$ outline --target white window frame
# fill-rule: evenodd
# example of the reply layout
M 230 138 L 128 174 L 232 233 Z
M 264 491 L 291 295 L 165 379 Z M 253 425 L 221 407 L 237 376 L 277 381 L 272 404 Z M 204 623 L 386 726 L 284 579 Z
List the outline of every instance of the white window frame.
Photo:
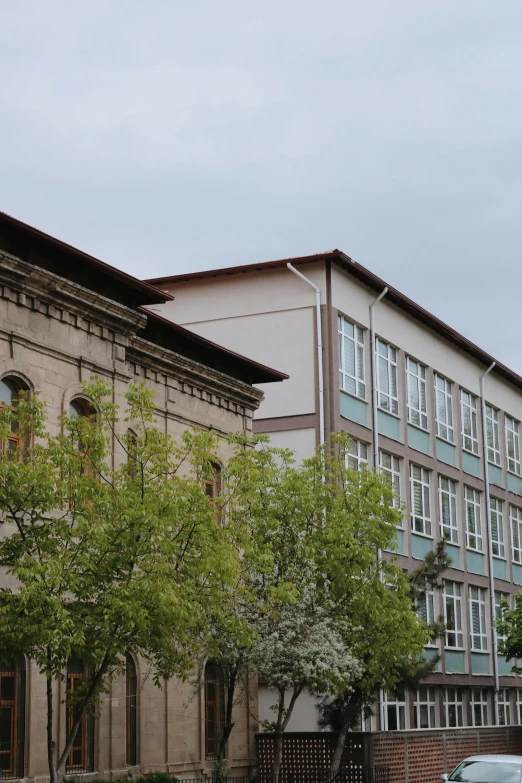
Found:
M 493 555 L 500 558 L 505 559 L 504 529 L 503 518 L 503 502 L 498 498 L 491 496 L 490 499 L 490 525 L 492 548 Z
M 519 439 L 519 422 L 506 414 L 504 415 L 505 423 L 506 453 L 507 467 L 508 471 L 520 476 L 521 472 L 520 450 Z
M 460 393 L 461 409 L 462 431 L 462 446 L 463 450 L 475 455 L 479 455 L 478 426 L 477 397 L 474 395 L 461 389 Z
M 406 728 L 406 705 L 405 688 L 398 688 L 397 692 L 393 693 L 384 692 L 384 713 L 385 731 L 401 730 Z M 394 709 L 396 718 L 397 728 L 390 729 L 389 724 L 389 709 Z
M 364 442 L 350 437 L 345 456 L 345 462 L 347 469 L 348 469 L 358 472 L 367 467 L 368 465 L 368 444 Z
M 500 688 L 498 692 L 498 722 L 500 726 L 507 726 L 511 725 L 511 711 L 510 688 Z
M 399 416 L 398 389 L 397 364 L 397 349 L 377 337 L 376 344 L 377 389 L 378 407 L 388 413 Z
M 427 686 L 419 686 L 415 694 L 414 707 L 414 717 L 415 729 L 430 729 L 436 727 L 436 718 L 437 714 L 436 709 L 435 688 Z M 423 720 L 424 715 L 425 719 Z
M 340 315 L 338 315 L 338 352 L 340 389 L 360 399 L 366 399 L 365 367 L 364 330 L 356 324 Z M 347 348 L 352 353 L 353 367 L 347 367 Z M 345 345 L 348 341 L 349 346 Z
M 410 491 L 411 513 L 411 528 L 414 533 L 430 537 L 432 537 L 431 500 L 430 494 L 431 490 L 431 471 L 414 463 L 410 463 Z M 415 491 L 420 494 L 422 509 L 420 513 L 415 513 Z
M 445 630 L 445 649 L 463 649 L 462 607 L 462 587 L 461 583 L 445 580 L 443 586 L 443 602 Z M 449 607 L 451 607 L 454 620 L 452 624 L 455 627 L 450 627 L 450 616 Z M 454 636 L 453 643 L 451 643 L 450 634 Z
M 471 651 L 486 652 L 488 649 L 488 640 L 486 614 L 486 606 L 487 598 L 485 589 L 474 585 L 469 585 L 469 607 L 470 625 Z
M 439 511 L 441 536 L 446 538 L 449 543 L 458 544 L 458 525 L 457 502 L 457 483 L 445 476 L 439 474 L 438 480 Z
M 432 590 L 426 590 L 416 601 L 417 616 L 425 622 L 429 626 L 435 624 L 434 593 Z M 436 640 L 432 638 L 427 644 L 426 646 L 433 647 L 437 646 Z
M 500 591 L 495 590 L 494 594 L 495 614 L 495 621 L 501 620 L 503 615 L 502 608 L 502 604 L 503 600 L 507 600 L 509 603 L 510 597 L 509 593 L 504 593 Z M 495 635 L 498 642 L 504 641 L 505 637 L 497 632 L 495 627 Z
M 510 504 L 509 511 L 510 523 L 512 542 L 512 561 L 518 563 L 522 563 L 522 508 Z
M 501 466 L 499 428 L 498 418 L 499 410 L 486 403 L 485 407 L 486 411 L 486 438 L 488 461 L 490 463 L 499 466 Z
M 426 367 L 411 357 L 406 357 L 407 402 L 407 419 L 409 423 L 426 431 L 428 430 L 427 398 Z
M 471 706 L 472 726 L 489 726 L 489 708 L 488 689 L 484 688 L 474 687 L 471 690 Z
M 464 713 L 462 695 L 462 689 L 458 687 L 446 687 L 444 690 L 444 703 L 445 723 L 446 727 L 450 727 L 459 728 L 465 726 L 464 717 Z M 449 715 L 451 706 L 455 711 L 455 722 L 452 726 Z
M 438 437 L 451 443 L 454 443 L 454 435 L 452 395 L 452 382 L 435 372 L 434 377 L 436 424 L 436 433 Z
M 522 688 L 518 688 L 516 691 L 516 700 L 517 716 L 518 724 L 522 726 Z
M 482 522 L 481 515 L 481 492 L 465 484 L 464 489 L 464 497 L 466 524 L 466 545 L 468 549 L 480 552 L 483 551 Z
M 388 452 L 381 450 L 379 454 L 380 468 L 380 473 L 386 475 L 390 482 L 393 489 L 394 495 L 392 506 L 395 508 L 400 508 L 402 504 L 401 497 L 401 462 L 400 458 Z

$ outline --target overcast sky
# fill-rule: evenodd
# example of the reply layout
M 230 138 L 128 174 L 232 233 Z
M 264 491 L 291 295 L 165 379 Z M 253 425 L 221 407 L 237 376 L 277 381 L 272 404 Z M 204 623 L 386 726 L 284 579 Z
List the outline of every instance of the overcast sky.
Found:
M 277 258 L 340 248 L 521 373 L 520 304 L 522 300 L 521 227 L 522 146 L 522 3 L 518 0 L 267 0 L 255 3 L 242 0 L 88 0 L 0 0 L 0 209 L 141 278 Z

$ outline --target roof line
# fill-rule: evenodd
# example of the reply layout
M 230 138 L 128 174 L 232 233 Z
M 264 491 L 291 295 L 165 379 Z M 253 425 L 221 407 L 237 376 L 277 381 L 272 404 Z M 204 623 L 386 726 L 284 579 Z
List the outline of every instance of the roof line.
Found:
M 162 324 L 177 332 L 187 336 L 192 341 L 219 351 L 241 361 L 246 364 L 261 371 L 271 374 L 281 381 L 289 379 L 289 375 L 283 372 L 276 370 L 222 346 L 170 320 L 165 318 L 156 312 L 144 306 L 138 306 L 137 310 L 147 315 L 151 320 Z
M 522 390 L 522 377 L 445 323 L 408 297 L 338 249 L 329 251 L 313 255 L 282 259 L 243 265 L 162 277 L 149 280 L 148 283 L 157 285 L 238 274 L 284 267 L 289 261 L 294 265 L 316 263 L 331 261 L 346 272 L 373 289 L 379 291 L 386 287 L 388 288 L 386 299 L 456 345 L 479 361 L 488 366 L 495 360 L 495 372 Z
M 17 219 L 5 212 L 0 210 L 0 219 L 4 219 L 14 227 L 20 228 L 35 237 L 54 246 L 59 249 L 73 254 L 79 258 L 90 262 L 104 270 L 110 275 L 125 282 L 135 289 L 139 290 L 146 291 L 149 296 L 155 296 L 158 300 L 158 304 L 162 301 L 170 301 L 174 299 L 173 296 L 159 289 L 151 283 L 145 280 L 141 280 L 106 263 L 95 257 L 24 222 Z

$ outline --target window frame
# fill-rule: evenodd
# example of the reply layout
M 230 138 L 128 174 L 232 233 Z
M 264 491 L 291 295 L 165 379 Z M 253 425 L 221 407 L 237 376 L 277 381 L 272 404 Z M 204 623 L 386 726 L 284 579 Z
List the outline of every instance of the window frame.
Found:
M 0 378 L 0 383 L 4 384 L 8 390 L 10 395 L 10 402 L 0 401 L 0 408 L 10 408 L 14 414 L 20 400 L 21 392 L 29 392 L 29 386 L 15 375 L 8 374 Z M 15 421 L 12 421 L 10 435 L 5 439 L 0 441 L 0 458 L 8 456 L 14 456 L 20 460 L 28 444 L 23 444 Z
M 394 497 L 392 507 L 400 509 L 402 505 L 401 490 L 401 458 L 391 453 L 381 449 L 379 452 L 379 462 L 380 472 L 388 477 L 393 490 L 394 490 Z M 390 466 L 383 465 L 383 457 L 390 457 Z M 401 528 L 403 524 L 401 520 Z
M 486 447 L 488 463 L 501 467 L 500 440 L 498 415 L 500 411 L 488 403 L 485 403 L 486 435 Z
M 499 688 L 498 695 L 498 726 L 508 726 L 512 725 L 511 716 L 511 688 Z
M 364 329 L 352 321 L 346 318 L 342 315 L 338 314 L 338 357 L 340 389 L 346 393 L 351 395 L 359 399 L 366 400 L 365 359 Z M 347 340 L 353 344 L 353 352 L 354 374 L 346 370 L 346 364 L 345 341 Z M 346 323 L 353 328 L 353 336 L 346 332 L 344 328 Z M 354 387 L 354 391 L 347 387 L 346 379 L 353 381 Z
M 481 727 L 490 725 L 489 720 L 489 706 L 488 689 L 479 687 L 471 687 L 470 700 L 472 724 L 473 727 Z M 477 712 L 480 717 L 477 721 Z
M 436 436 L 441 439 L 452 444 L 455 444 L 453 405 L 453 383 L 435 371 L 434 376 L 435 408 Z M 442 409 L 444 412 L 444 421 L 440 416 L 439 401 L 442 401 Z M 439 380 L 442 385 L 439 387 Z
M 205 746 L 205 760 L 211 760 L 216 758 L 221 731 L 223 730 L 225 718 L 225 693 L 224 678 L 218 663 L 213 660 L 208 660 L 205 665 L 204 674 L 204 690 Z M 209 717 L 209 706 L 214 708 L 216 717 L 214 731 L 214 736 L 210 737 L 209 727 L 211 720 Z M 211 684 L 215 690 L 215 699 L 209 699 L 209 687 Z M 213 666 L 214 669 L 212 680 L 207 674 Z
M 412 533 L 430 538 L 433 538 L 432 512 L 431 507 L 431 477 L 432 471 L 422 466 L 412 462 L 410 465 L 410 509 L 411 529 Z M 415 485 L 420 485 L 422 502 L 422 514 L 415 514 Z M 420 478 L 414 477 L 414 470 L 421 470 Z M 416 528 L 418 522 L 420 529 Z M 428 514 L 426 514 L 426 504 L 427 508 Z
M 504 423 L 505 441 L 506 453 L 507 471 L 517 476 L 521 476 L 520 444 L 519 431 L 519 426 L 520 422 L 507 414 L 504 414 Z M 511 429 L 507 424 L 511 423 Z M 512 456 L 510 456 L 510 450 L 512 450 Z M 510 445 L 510 435 L 512 436 Z M 511 444 L 512 449 L 509 448 Z
M 355 472 L 360 472 L 364 466 L 368 468 L 369 444 L 359 439 L 350 437 L 347 446 L 345 454 L 345 464 L 346 468 Z M 354 448 L 356 453 L 350 452 L 350 448 Z
M 404 688 L 398 688 L 397 692 L 390 693 L 384 690 L 384 705 L 385 731 L 398 731 L 406 729 L 407 707 L 406 693 Z M 397 728 L 390 728 L 389 725 L 390 709 L 395 711 L 395 719 L 397 724 Z M 401 695 L 402 693 L 402 698 L 397 698 Z
M 132 655 L 127 652 L 126 657 L 126 706 L 125 713 L 126 723 L 125 727 L 126 739 L 126 762 L 127 766 L 136 766 L 138 762 L 138 680 L 136 663 Z
M 460 389 L 461 419 L 462 450 L 475 456 L 479 456 L 478 416 L 478 400 L 477 396 L 463 389 Z M 466 420 L 465 409 L 469 410 L 469 432 L 465 432 Z M 470 446 L 468 446 L 465 439 L 469 439 Z M 464 400 L 464 396 L 468 396 L 468 400 Z
M 465 719 L 462 694 L 462 688 L 457 686 L 444 686 L 443 696 L 445 723 L 446 728 L 460 728 L 465 726 Z M 450 708 L 454 706 L 456 719 L 453 726 L 450 720 L 449 715 Z M 453 699 L 449 698 L 451 692 Z
M 440 526 L 441 536 L 445 538 L 450 544 L 459 545 L 458 521 L 457 482 L 442 474 L 438 474 L 438 492 L 439 506 Z M 444 523 L 444 511 L 443 502 L 444 496 L 448 498 L 447 504 L 450 515 L 449 525 Z M 443 481 L 449 485 L 447 489 L 442 486 Z M 448 536 L 445 529 L 450 531 Z
M 490 529 L 492 550 L 493 556 L 502 559 L 506 559 L 504 538 L 503 501 L 494 496 L 490 496 Z
M 426 376 L 428 367 L 409 356 L 406 356 L 406 379 L 407 401 L 407 420 L 409 424 L 422 430 L 428 432 L 428 424 L 427 381 Z M 412 404 L 412 399 L 416 395 L 418 401 L 418 405 Z M 411 365 L 416 366 L 411 369 Z
M 515 563 L 522 564 L 522 508 L 518 507 L 513 504 L 509 504 L 509 516 L 511 536 L 511 551 L 512 561 Z M 513 512 L 516 512 L 514 516 Z
M 482 515 L 482 493 L 469 485 L 464 485 L 464 502 L 466 526 L 466 546 L 470 551 L 483 552 Z M 474 529 L 471 528 L 470 521 L 470 511 L 473 510 L 473 525 Z M 471 497 L 468 496 L 472 493 Z
M 443 585 L 443 612 L 445 628 L 444 639 L 444 645 L 445 649 L 456 650 L 464 650 L 464 644 L 463 622 L 462 603 L 462 583 L 456 582 L 452 580 L 444 580 Z M 454 620 L 454 627 L 450 627 L 450 619 L 447 606 L 451 606 Z M 454 635 L 454 644 L 450 643 L 449 638 L 450 633 Z M 452 593 L 447 589 L 451 586 Z
M 399 417 L 398 371 L 398 350 L 392 345 L 377 337 L 375 344 L 375 350 L 377 407 L 387 413 L 394 416 Z M 381 370 L 383 370 L 386 376 L 385 388 L 381 388 Z
M 484 653 L 488 651 L 488 640 L 487 617 L 487 594 L 486 589 L 475 585 L 469 585 L 469 605 L 470 627 L 471 651 Z M 475 630 L 475 620 L 478 620 L 478 630 Z
M 436 698 L 435 688 L 431 686 L 420 685 L 417 689 L 414 696 L 414 729 L 431 729 L 437 727 L 437 721 Z M 427 718 L 427 725 L 421 725 L 421 712 L 424 707 Z M 426 691 L 426 699 L 421 698 L 421 691 Z
M 417 616 L 429 626 L 435 624 L 435 596 L 433 590 L 425 590 L 416 601 L 416 610 Z M 427 642 L 426 646 L 432 648 L 437 646 L 437 640 L 433 638 Z M 422 608 L 424 605 L 424 611 Z

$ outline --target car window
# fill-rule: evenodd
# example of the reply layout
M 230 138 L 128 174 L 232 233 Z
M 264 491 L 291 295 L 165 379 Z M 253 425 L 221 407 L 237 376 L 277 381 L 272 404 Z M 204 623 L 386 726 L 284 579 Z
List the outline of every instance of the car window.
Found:
M 462 763 L 452 774 L 449 780 L 461 783 L 521 783 L 522 764 L 510 762 L 492 762 L 477 760 L 470 760 Z

